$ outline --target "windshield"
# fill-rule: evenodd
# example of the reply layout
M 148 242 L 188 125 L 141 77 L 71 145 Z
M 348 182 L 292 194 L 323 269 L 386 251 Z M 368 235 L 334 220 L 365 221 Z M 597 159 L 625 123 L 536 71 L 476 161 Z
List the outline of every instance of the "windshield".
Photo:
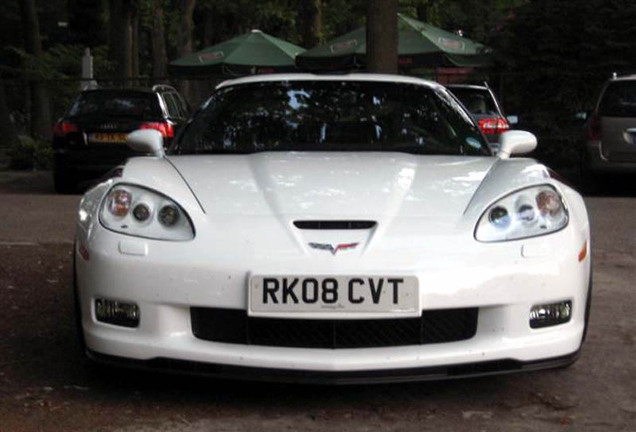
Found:
M 161 116 L 161 112 L 156 97 L 151 93 L 128 91 L 89 91 L 81 94 L 69 111 L 68 117 L 76 117 L 86 115 L 100 115 L 133 117 L 143 119 Z
M 204 154 L 249 153 L 268 151 L 396 151 L 420 154 L 470 155 L 491 155 L 480 132 L 468 115 L 451 96 L 442 90 L 435 90 L 421 85 L 385 82 L 327 81 L 280 81 L 243 84 L 221 89 L 200 109 L 172 147 L 171 152 L 177 154 Z

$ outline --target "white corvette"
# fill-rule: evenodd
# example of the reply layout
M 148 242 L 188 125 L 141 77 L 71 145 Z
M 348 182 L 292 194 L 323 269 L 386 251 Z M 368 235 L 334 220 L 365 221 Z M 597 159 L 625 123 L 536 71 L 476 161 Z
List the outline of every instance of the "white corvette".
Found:
M 508 156 L 534 150 L 537 141 L 529 132 L 511 131 L 502 135 L 499 154 L 493 156 L 482 134 L 463 106 L 442 86 L 415 78 L 377 75 L 316 76 L 299 74 L 252 77 L 222 83 L 164 154 L 160 133 L 150 130 L 132 132 L 128 145 L 153 155 L 128 160 L 121 174 L 86 192 L 79 209 L 75 253 L 75 286 L 80 329 L 89 357 L 98 361 L 145 368 L 241 378 L 336 383 L 412 380 L 498 373 L 569 365 L 576 359 L 583 342 L 589 313 L 591 282 L 589 222 L 582 197 L 535 160 Z

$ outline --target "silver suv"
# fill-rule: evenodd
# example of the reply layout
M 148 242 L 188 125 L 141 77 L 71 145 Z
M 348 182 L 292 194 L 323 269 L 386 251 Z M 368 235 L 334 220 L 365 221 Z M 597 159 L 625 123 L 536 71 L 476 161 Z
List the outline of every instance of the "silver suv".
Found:
M 587 123 L 587 137 L 584 152 L 584 169 L 591 174 L 636 174 L 636 75 L 620 77 L 614 77 L 605 84 L 594 110 Z

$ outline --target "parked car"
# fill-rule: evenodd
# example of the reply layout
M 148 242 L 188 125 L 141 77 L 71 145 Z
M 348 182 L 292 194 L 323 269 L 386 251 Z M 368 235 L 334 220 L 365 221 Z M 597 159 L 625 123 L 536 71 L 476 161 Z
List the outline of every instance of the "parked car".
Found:
M 176 132 L 189 116 L 190 109 L 184 99 L 173 87 L 165 85 L 156 85 L 148 89 L 99 89 L 83 91 L 64 115 L 53 127 L 54 173 L 55 190 L 62 193 L 73 192 L 80 182 L 97 179 L 114 167 L 123 163 L 127 158 L 138 154 L 126 146 L 126 138 L 129 132 L 138 129 L 154 129 L 161 133 L 166 147 L 170 145 Z
M 607 81 L 603 88 L 593 111 L 587 122 L 587 134 L 583 157 L 583 169 L 590 174 L 636 174 L 636 75 L 629 76 L 613 77 Z
M 502 133 L 510 129 L 510 122 L 506 117 L 495 95 L 486 83 L 482 85 L 454 84 L 446 86 L 462 103 L 475 118 L 481 130 L 485 135 L 492 148 L 497 151 L 499 138 Z
M 442 85 L 411 77 L 367 74 L 334 75 L 295 74 L 247 77 L 223 83 L 187 124 L 166 154 L 161 135 L 157 130 L 139 130 L 128 135 L 129 146 L 155 156 L 130 158 L 121 173 L 88 191 L 79 206 L 74 253 L 74 278 L 80 333 L 90 359 L 116 365 L 250 379 L 337 383 L 401 381 L 488 374 L 565 366 L 576 360 L 587 328 L 591 285 L 588 217 L 582 197 L 533 159 L 508 157 L 533 151 L 537 139 L 529 132 L 511 131 L 501 135 L 501 150 L 494 156 L 473 118 Z

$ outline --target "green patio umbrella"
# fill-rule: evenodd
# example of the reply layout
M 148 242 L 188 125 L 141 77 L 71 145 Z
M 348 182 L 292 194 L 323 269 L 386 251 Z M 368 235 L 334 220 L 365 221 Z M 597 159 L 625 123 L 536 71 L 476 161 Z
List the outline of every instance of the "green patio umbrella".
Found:
M 398 13 L 398 52 L 400 68 L 414 68 L 452 66 L 463 67 L 474 67 L 487 65 L 487 58 L 485 54 L 485 46 L 468 39 L 405 16 Z M 296 63 L 299 69 L 310 70 L 340 70 L 363 67 L 366 61 L 366 28 L 363 27 L 334 39 L 327 43 L 307 51 L 296 57 Z
M 295 57 L 306 50 L 305 49 L 257 30 L 253 30 L 248 33 L 188 55 L 169 63 L 169 72 L 174 75 L 202 76 L 219 74 L 236 76 L 263 73 L 295 71 Z

